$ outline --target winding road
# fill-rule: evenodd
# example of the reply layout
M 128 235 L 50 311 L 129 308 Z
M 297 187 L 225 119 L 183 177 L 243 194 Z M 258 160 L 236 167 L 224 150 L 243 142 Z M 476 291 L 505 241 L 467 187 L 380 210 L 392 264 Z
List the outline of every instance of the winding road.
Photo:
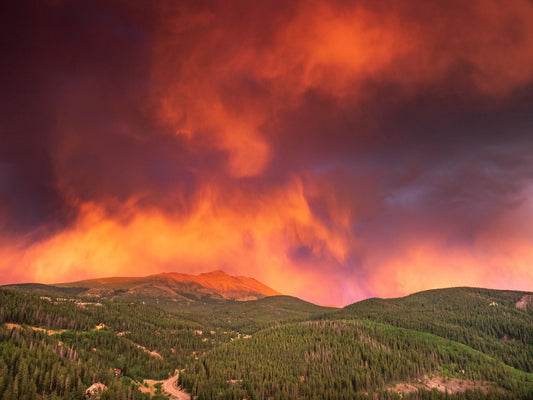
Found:
M 163 382 L 163 388 L 166 392 L 170 394 L 170 399 L 173 400 L 190 400 L 191 398 L 190 394 L 178 389 L 175 385 L 175 383 L 179 377 L 179 373 L 178 373 L 167 380 Z

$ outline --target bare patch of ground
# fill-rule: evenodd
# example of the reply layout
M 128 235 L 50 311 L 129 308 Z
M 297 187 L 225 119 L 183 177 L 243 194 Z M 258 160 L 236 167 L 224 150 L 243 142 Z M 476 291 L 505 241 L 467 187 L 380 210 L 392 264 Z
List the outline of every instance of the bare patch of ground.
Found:
M 516 342 L 516 340 L 512 338 L 506 333 L 505 333 L 501 339 L 502 341 L 511 343 Z
M 144 393 L 150 393 L 151 396 L 155 395 L 156 390 L 155 385 L 155 384 L 160 383 L 162 384 L 166 381 L 162 380 L 157 380 L 145 379 L 143 384 L 139 384 L 139 390 Z M 147 385 L 145 387 L 144 383 L 145 384 Z
M 484 393 L 488 393 L 490 389 L 496 389 L 501 393 L 506 392 L 502 389 L 496 387 L 495 383 L 487 381 L 478 381 L 437 376 L 429 378 L 428 376 L 423 376 L 425 377 L 409 383 L 399 383 L 387 389 L 390 391 L 398 393 L 406 394 L 418 391 L 420 389 L 424 389 L 429 390 L 436 389 L 441 392 L 456 393 L 464 392 L 467 390 L 479 390 Z
M 66 329 L 56 330 L 47 329 L 38 327 L 28 326 L 27 328 L 32 330 L 37 331 L 43 332 L 49 335 L 58 334 L 59 334 L 63 333 L 67 331 Z M 12 323 L 5 323 L 4 325 L 9 329 L 24 329 L 23 325 Z
M 522 309 L 533 308 L 533 295 L 525 295 L 521 298 L 522 299 L 515 304 L 516 308 Z
M 134 341 L 129 341 L 138 348 L 143 350 L 145 352 L 149 354 L 154 357 L 158 358 L 162 358 L 162 356 L 158 353 L 155 351 L 151 351 L 145 347 L 133 342 Z
M 129 334 L 131 332 L 127 331 L 125 332 L 118 332 L 117 335 L 119 337 L 123 337 L 127 340 L 133 345 L 149 354 L 153 356 L 153 357 L 162 358 L 162 356 L 158 353 L 155 351 L 151 351 L 145 347 L 136 343 L 131 340 L 127 338 L 125 338 L 125 335 Z
M 162 357 L 159 353 L 154 350 L 155 351 L 152 351 L 143 346 L 136 343 L 128 339 L 132 345 L 133 345 L 147 353 L 154 357 L 158 358 L 162 358 Z

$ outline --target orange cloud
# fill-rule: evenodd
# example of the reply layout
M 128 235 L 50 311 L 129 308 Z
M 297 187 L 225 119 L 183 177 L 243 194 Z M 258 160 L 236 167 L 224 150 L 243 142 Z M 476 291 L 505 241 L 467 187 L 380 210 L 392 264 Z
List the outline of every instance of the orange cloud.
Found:
M 404 233 L 394 248 L 381 249 L 375 248 L 370 249 L 371 245 L 366 250 L 369 256 L 365 261 L 372 269 L 372 276 L 369 283 L 373 290 L 378 296 L 391 297 L 405 295 L 426 289 L 465 286 L 484 287 L 530 291 L 533 286 L 533 248 L 530 241 L 533 236 L 533 228 L 529 222 L 533 217 L 533 190 L 527 189 L 521 206 L 509 209 L 487 221 L 487 227 L 476 233 L 472 243 L 453 242 L 449 232 L 443 232 L 436 229 L 429 234 L 413 231 Z
M 222 268 L 228 272 L 254 276 L 280 291 L 324 303 L 342 304 L 369 295 L 394 296 L 432 287 L 464 285 L 525 288 L 532 283 L 531 231 L 524 221 L 532 221 L 529 203 L 493 217 L 490 211 L 505 204 L 501 181 L 517 179 L 512 191 L 523 186 L 519 161 L 505 154 L 485 155 L 489 168 L 466 166 L 471 175 L 452 169 L 454 150 L 475 154 L 485 142 L 497 147 L 511 126 L 485 133 L 487 125 L 470 123 L 480 119 L 479 109 L 488 113 L 533 82 L 533 4 L 526 0 L 502 2 L 495 0 L 432 2 L 313 1 L 273 2 L 151 2 L 148 16 L 136 17 L 137 7 L 119 1 L 104 24 L 103 37 L 96 36 L 92 20 L 87 19 L 80 37 L 92 44 L 89 60 L 70 66 L 79 45 L 65 42 L 58 61 L 31 40 L 25 46 L 46 62 L 37 75 L 30 67 L 29 77 L 45 75 L 50 79 L 35 85 L 46 94 L 28 102 L 38 112 L 34 124 L 21 125 L 19 116 L 33 113 L 16 109 L 10 132 L 37 132 L 35 136 L 9 135 L 17 151 L 0 164 L 0 178 L 9 177 L 6 187 L 18 190 L 16 200 L 43 196 L 45 222 L 70 207 L 75 220 L 65 217 L 64 228 L 38 241 L 16 234 L 0 243 L 0 266 L 5 282 L 25 280 L 54 282 L 108 275 L 142 275 L 167 270 L 198 272 Z M 438 194 L 424 198 L 425 189 L 436 181 L 459 182 L 442 188 L 443 203 L 452 207 L 457 196 L 476 209 L 478 196 L 468 191 L 474 182 L 493 196 L 479 215 L 491 220 L 482 225 L 473 217 L 469 241 L 454 237 L 456 221 L 448 220 Z M 0 229 L 7 231 L 11 209 L 25 216 L 35 203 L 28 201 L 29 206 L 0 208 Z M 50 37 L 51 45 L 65 36 L 63 30 L 44 24 L 40 29 L 52 35 L 20 34 L 20 38 Z M 114 37 L 125 51 L 117 61 L 103 38 Z M 511 137 L 518 142 L 508 153 L 519 153 L 527 121 Z M 385 198 L 395 191 L 405 207 L 389 208 Z M 495 122 L 510 121 L 515 99 Z M 11 89 L 12 94 L 26 93 L 26 79 Z M 476 102 L 454 109 L 456 101 L 468 103 L 469 99 L 484 99 L 482 107 Z M 441 129 L 440 125 L 456 113 L 463 115 Z M 27 137 L 35 141 L 31 156 L 27 157 Z M 140 42 L 147 60 L 138 60 L 137 47 Z M 426 182 L 408 187 L 428 170 Z M 457 214 L 466 219 L 469 209 L 463 205 Z M 21 65 L 40 63 L 19 56 Z M 39 158 L 35 165 L 18 158 Z M 121 77 L 133 62 L 131 76 Z M 41 139 L 40 125 L 49 130 Z M 114 78 L 122 84 L 115 91 Z M 435 115 L 419 115 L 428 110 Z
M 296 2 L 289 8 L 277 10 L 258 5 L 256 10 L 247 3 L 232 6 L 190 7 L 181 4 L 175 9 L 166 9 L 157 28 L 152 67 L 153 98 L 161 120 L 178 132 L 186 131 L 199 138 L 198 143 L 222 149 L 228 153 L 227 172 L 235 177 L 257 176 L 262 173 L 272 157 L 272 145 L 264 130 L 264 125 L 276 120 L 278 113 L 298 106 L 307 91 L 317 90 L 339 100 L 339 108 L 350 107 L 368 96 L 367 82 L 372 81 L 394 84 L 402 88 L 405 95 L 444 81 L 461 70 L 465 80 L 453 82 L 457 91 L 471 91 L 473 86 L 480 94 L 498 97 L 504 96 L 533 79 L 533 26 L 527 22 L 533 19 L 533 7 L 529 1 L 518 1 L 505 7 L 495 1 L 442 5 L 421 3 L 416 6 L 383 6 L 354 3 L 316 1 Z M 246 18 L 242 13 L 246 7 Z
M 169 214 L 153 208 L 143 209 L 134 200 L 122 205 L 122 213 L 110 215 L 98 204 L 82 203 L 78 220 L 72 227 L 38 243 L 12 243 L 0 248 L 0 270 L 9 272 L 15 264 L 19 270 L 14 272 L 12 279 L 50 283 L 103 276 L 138 276 L 167 271 L 175 271 L 196 273 L 221 268 L 231 273 L 253 276 L 280 291 L 322 304 L 342 305 L 363 297 L 367 293 L 383 297 L 394 297 L 432 288 L 459 286 L 470 286 L 529 290 L 533 284 L 533 274 L 529 266 L 533 263 L 533 251 L 530 246 L 531 228 L 526 222 L 533 214 L 533 203 L 529 201 L 492 222 L 487 230 L 477 236 L 474 246 L 448 243 L 446 232 L 421 235 L 411 231 L 403 232 L 395 245 L 354 237 L 342 206 L 331 199 L 326 200 L 335 224 L 327 226 L 313 214 L 307 198 L 314 195 L 313 188 L 305 191 L 300 180 L 295 179 L 281 189 L 252 198 L 245 193 L 231 192 L 212 185 L 201 191 L 194 209 L 187 215 Z M 366 275 L 356 269 L 351 271 L 337 267 L 347 263 L 354 252 L 361 255 Z M 291 257 L 291 252 L 301 246 L 310 251 L 313 257 L 301 259 Z M 11 277 L 4 275 L 4 283 Z
M 295 180 L 286 187 L 252 200 L 242 193 L 234 193 L 231 198 L 224 198 L 225 193 L 213 187 L 205 188 L 191 213 L 187 215 L 166 214 L 156 209 L 141 209 L 132 201 L 124 205 L 120 215 L 110 215 L 99 205 L 90 203 L 81 205 L 79 217 L 73 226 L 42 242 L 29 244 L 25 247 L 2 249 L 0 270 L 7 270 L 10 264 L 25 268 L 25 279 L 39 282 L 55 282 L 99 276 L 120 275 L 143 275 L 165 271 L 207 271 L 222 268 L 229 272 L 251 275 L 286 293 L 307 293 L 316 273 L 312 271 L 307 272 L 287 256 L 292 246 L 307 246 L 321 259 L 342 261 L 347 251 L 346 232 L 325 227 L 311 213 L 299 181 Z M 315 295 L 324 295 L 318 287 Z
M 301 182 L 296 179 L 283 188 L 251 199 L 246 193 L 229 193 L 214 186 L 206 187 L 198 196 L 198 202 L 189 215 L 168 214 L 156 209 L 142 209 L 133 200 L 123 205 L 120 215 L 110 215 L 98 204 L 82 203 L 78 220 L 72 227 L 38 243 L 11 242 L 0 248 L 0 270 L 4 271 L 4 284 L 14 279 L 50 283 L 103 276 L 140 276 L 164 271 L 199 272 L 221 268 L 231 273 L 253 276 L 280 291 L 323 304 L 341 305 L 359 299 L 367 293 L 385 297 L 399 296 L 431 288 L 458 286 L 475 286 L 529 290 L 533 284 L 533 274 L 530 268 L 533 260 L 530 238 L 533 233 L 525 218 L 533 216 L 533 203 L 529 202 L 490 224 L 490 228 L 480 234 L 473 247 L 446 244 L 446 234 L 418 235 L 414 232 L 404 232 L 395 247 L 388 247 L 386 242 L 368 242 L 366 238 L 355 239 L 340 205 L 329 204 L 335 223 L 328 227 L 312 213 Z M 363 255 L 366 276 L 360 272 L 339 269 L 354 251 Z M 290 258 L 291 250 L 304 247 L 314 254 L 311 259 Z

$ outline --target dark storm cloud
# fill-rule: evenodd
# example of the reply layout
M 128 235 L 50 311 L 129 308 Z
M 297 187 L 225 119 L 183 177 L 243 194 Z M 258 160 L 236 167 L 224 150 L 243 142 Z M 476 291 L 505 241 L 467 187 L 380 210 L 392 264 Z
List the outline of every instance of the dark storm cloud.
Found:
M 83 123 L 95 126 L 94 119 L 99 119 L 97 114 L 112 113 L 102 105 L 110 95 L 118 103 L 128 102 L 127 93 L 115 93 L 136 83 L 129 71 L 135 68 L 137 54 L 142 51 L 142 43 L 122 28 L 126 22 L 93 4 L 46 3 L 24 2 L 9 2 L 3 5 L 2 42 L 3 62 L 1 68 L 2 91 L 1 108 L 1 125 L 2 145 L 0 149 L 4 170 L 2 205 L 10 229 L 30 229 L 41 223 L 67 222 L 72 211 L 59 191 L 55 161 L 57 136 L 66 133 L 57 131 L 63 108 L 67 106 L 64 102 L 65 93 L 80 87 L 82 83 L 101 89 L 97 104 L 88 105 Z M 97 129 L 93 129 L 93 134 L 98 135 Z
M 150 265 L 141 270 L 154 271 L 183 262 L 195 269 L 227 264 L 239 273 L 250 268 L 273 285 L 287 285 L 283 272 L 302 278 L 294 293 L 327 274 L 330 288 L 347 279 L 338 303 L 371 294 L 396 294 L 419 288 L 402 277 L 403 265 L 420 266 L 456 248 L 457 258 L 471 266 L 472 275 L 463 275 L 467 282 L 487 282 L 482 264 L 488 261 L 477 256 L 498 241 L 495 226 L 512 227 L 512 221 L 528 216 L 532 180 L 533 80 L 533 7 L 530 2 L 517 0 L 502 6 L 498 1 L 450 2 L 297 1 L 288 3 L 195 1 L 121 2 L 19 2 L 3 5 L 1 82 L 0 127 L 0 227 L 2 236 L 16 242 L 4 253 L 35 270 L 37 280 L 54 261 L 63 267 L 62 277 L 81 273 L 75 263 L 78 250 L 105 272 L 107 263 L 121 273 L 137 258 Z M 518 245 L 510 245 L 515 273 L 530 257 L 521 241 L 528 232 L 515 229 Z M 445 261 L 435 267 L 437 280 L 419 283 L 421 288 L 448 282 Z M 133 229 L 151 233 L 150 242 L 139 247 Z M 386 288 L 375 280 L 397 276 Z M 117 257 L 106 246 L 107 242 L 122 250 Z M 329 288 L 310 297 L 323 299 Z
M 1 75 L 3 92 L 1 108 L 2 212 L 3 225 L 7 231 L 30 230 L 41 225 L 60 228 L 71 221 L 76 214 L 73 202 L 111 198 L 121 201 L 137 193 L 162 198 L 170 182 L 185 192 L 192 191 L 194 184 L 189 170 L 196 162 L 187 157 L 178 141 L 152 135 L 157 129 L 146 112 L 146 100 L 151 16 L 149 10 L 143 10 L 143 16 L 134 9 L 98 2 L 84 3 L 62 2 L 12 2 L 4 6 L 2 31 L 4 60 Z

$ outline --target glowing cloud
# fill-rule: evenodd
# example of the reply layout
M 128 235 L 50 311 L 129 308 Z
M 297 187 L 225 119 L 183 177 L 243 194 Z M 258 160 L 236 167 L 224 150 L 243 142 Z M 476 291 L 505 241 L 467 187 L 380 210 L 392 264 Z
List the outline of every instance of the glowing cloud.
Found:
M 56 2 L 26 7 L 12 3 L 9 23 L 2 28 L 6 43 L 5 62 L 0 68 L 4 91 L 1 101 L 0 194 L 0 284 L 21 281 L 55 282 L 109 275 L 140 275 L 165 271 L 201 272 L 216 269 L 257 278 L 277 290 L 325 304 L 344 304 L 369 296 L 395 296 L 433 287 L 466 285 L 530 289 L 533 284 L 530 222 L 531 218 L 533 93 L 533 4 L 526 0 L 461 2 L 294 1 L 283 5 L 270 2 L 161 1 L 140 5 L 118 0 L 78 5 Z

